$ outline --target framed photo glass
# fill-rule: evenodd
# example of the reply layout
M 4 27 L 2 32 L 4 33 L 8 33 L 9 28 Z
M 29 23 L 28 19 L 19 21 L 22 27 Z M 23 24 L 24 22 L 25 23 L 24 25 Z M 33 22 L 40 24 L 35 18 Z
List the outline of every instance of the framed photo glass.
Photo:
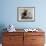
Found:
M 35 21 L 35 8 L 33 7 L 18 7 L 17 10 L 17 20 L 23 22 L 28 22 Z

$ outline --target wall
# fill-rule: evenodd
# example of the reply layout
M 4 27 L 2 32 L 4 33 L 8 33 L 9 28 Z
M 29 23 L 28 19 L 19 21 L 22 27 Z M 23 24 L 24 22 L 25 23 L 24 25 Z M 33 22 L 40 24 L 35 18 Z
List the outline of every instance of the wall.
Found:
M 46 7 L 45 3 L 46 5 L 46 0 L 1 0 L 1 11 L 0 20 L 0 24 L 2 24 L 6 26 L 10 24 L 12 24 L 17 28 L 27 28 L 31 27 L 29 28 L 34 27 L 40 27 L 38 26 L 46 28 L 46 20 L 45 22 L 46 18 Z M 17 19 L 17 7 L 24 7 L 22 6 L 26 7 L 24 6 L 29 7 L 35 7 L 35 22 L 18 22 Z

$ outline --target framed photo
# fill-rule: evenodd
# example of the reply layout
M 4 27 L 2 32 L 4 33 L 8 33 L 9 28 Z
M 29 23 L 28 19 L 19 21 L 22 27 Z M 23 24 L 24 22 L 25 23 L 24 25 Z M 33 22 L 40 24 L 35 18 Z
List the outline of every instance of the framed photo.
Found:
M 35 7 L 18 7 L 17 10 L 17 20 L 23 22 L 28 22 L 35 21 Z

